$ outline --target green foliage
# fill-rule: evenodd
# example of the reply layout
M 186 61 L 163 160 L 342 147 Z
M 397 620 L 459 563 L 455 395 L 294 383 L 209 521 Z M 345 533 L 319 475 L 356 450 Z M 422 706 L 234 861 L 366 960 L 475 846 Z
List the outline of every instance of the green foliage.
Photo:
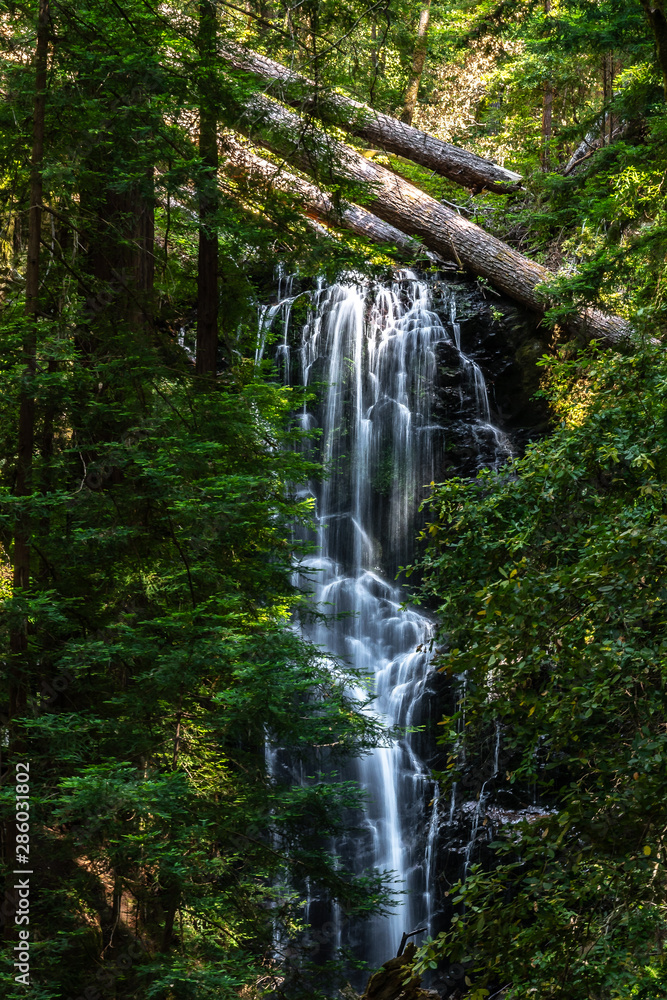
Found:
M 548 288 L 554 307 L 548 318 L 558 323 L 570 312 L 592 304 L 629 318 L 650 336 L 665 329 L 664 295 L 665 259 L 664 177 L 667 169 L 666 116 L 661 74 L 651 27 L 638 0 L 615 3 L 468 3 L 455 1 L 436 9 L 432 33 L 433 54 L 449 60 L 452 79 L 471 62 L 481 68 L 472 103 L 447 137 L 494 157 L 524 174 L 526 190 L 501 200 L 494 196 L 478 197 L 472 219 L 557 272 Z M 450 81 L 439 82 L 445 115 Z M 433 58 L 430 71 L 438 83 L 439 63 Z M 574 168 L 570 160 L 578 148 L 580 163 Z M 432 108 L 432 121 L 438 122 L 437 108 Z M 444 197 L 460 202 L 460 198 L 444 192 Z
M 313 0 L 296 8 L 287 3 L 274 4 L 268 15 L 265 6 L 257 5 L 254 22 L 240 17 L 238 26 L 245 42 L 256 50 L 265 51 L 275 59 L 296 68 L 325 87 L 339 87 L 372 106 L 392 114 L 401 104 L 408 79 L 416 31 L 419 20 L 419 7 L 401 0 L 382 0 L 378 3 L 360 5 L 354 0 Z
M 306 400 L 255 360 L 257 305 L 273 292 L 275 264 L 310 275 L 386 266 L 386 259 L 368 264 L 367 247 L 314 233 L 290 197 L 249 191 L 223 174 L 215 224 L 219 242 L 220 363 L 217 379 L 196 378 L 191 360 L 197 312 L 197 196 L 204 170 L 197 148 L 197 98 L 204 85 L 227 125 L 253 88 L 219 64 L 204 81 L 197 56 L 197 6 L 180 5 L 168 19 L 147 3 L 51 5 L 39 311 L 34 327 L 23 315 L 34 87 L 33 50 L 37 4 L 14 5 L 1 15 L 11 43 L 3 53 L 0 163 L 3 281 L 0 374 L 0 540 L 2 548 L 2 687 L 3 809 L 13 811 L 13 761 L 31 761 L 31 994 L 42 999 L 113 996 L 173 1000 L 258 994 L 282 983 L 285 996 L 320 995 L 303 955 L 303 903 L 310 891 L 336 902 L 352 920 L 385 906 L 385 876 L 352 876 L 330 849 L 358 802 L 358 788 L 337 778 L 341 760 L 375 746 L 383 734 L 348 692 L 363 682 L 303 639 L 292 623 L 309 609 L 291 579 L 307 549 L 294 539 L 314 513 L 297 491 L 321 471 L 306 459 L 292 415 Z M 27 397 L 35 402 L 28 490 L 16 495 L 19 415 Z M 29 588 L 8 587 L 4 555 L 16 556 L 18 525 L 27 531 L 31 556 Z M 3 937 L 2 995 L 24 996 L 12 968 L 13 925 Z M 13 846 L 4 839 L 4 875 L 11 896 Z M 26 367 L 26 342 L 36 332 L 36 370 Z
M 32 993 L 37 1000 L 105 995 L 171 1000 L 258 995 L 277 986 L 289 997 L 332 993 L 336 969 L 306 970 L 299 949 L 304 897 L 314 886 L 354 917 L 384 906 L 382 876 L 352 877 L 328 849 L 358 799 L 355 787 L 335 779 L 340 756 L 363 752 L 381 736 L 347 692 L 356 679 L 300 638 L 291 621 L 306 606 L 290 579 L 303 552 L 293 534 L 313 513 L 296 488 L 316 471 L 302 455 L 290 415 L 303 399 L 255 366 L 255 316 L 278 263 L 305 276 L 387 266 L 360 242 L 315 233 L 290 196 L 255 190 L 222 174 L 215 225 L 219 241 L 220 373 L 203 386 L 190 365 L 197 307 L 197 194 L 206 175 L 197 147 L 197 99 L 204 92 L 228 128 L 256 86 L 219 63 L 206 71 L 199 62 L 196 4 L 163 10 L 132 0 L 121 5 L 51 3 L 36 373 L 26 368 L 26 344 L 33 329 L 23 316 L 34 92 L 33 53 L 37 3 L 11 4 L 3 14 L 0 193 L 3 314 L 0 362 L 0 541 L 13 557 L 20 525 L 29 529 L 32 586 L 11 592 L 3 564 L 3 756 L 32 762 L 32 861 L 40 892 L 31 899 Z M 664 744 L 664 364 L 657 350 L 645 346 L 634 356 L 559 361 L 551 368 L 551 396 L 564 424 L 507 472 L 436 488 L 429 547 L 422 563 L 425 594 L 439 605 L 449 646 L 442 667 L 468 676 L 464 743 L 471 754 L 502 721 L 510 783 L 537 782 L 553 808 L 531 825 L 499 833 L 495 869 L 475 869 L 459 894 L 453 928 L 423 952 L 427 965 L 443 954 L 473 962 L 475 996 L 506 973 L 515 996 L 656 998 L 666 992 L 662 968 Z M 529 192 L 491 211 L 488 198 L 475 213 L 499 233 L 546 256 L 555 243 L 571 271 L 554 282 L 555 316 L 594 301 L 631 316 L 651 336 L 665 325 L 665 123 L 650 35 L 637 3 L 608 4 L 433 4 L 433 53 L 449 53 L 461 43 L 495 45 L 496 64 L 477 112 L 476 139 L 495 137 L 529 178 Z M 402 103 L 419 9 L 401 2 L 372 6 L 324 1 L 302 5 L 225 7 L 219 30 L 389 112 Z M 633 126 L 566 178 L 561 170 L 573 148 L 606 112 Z M 19 411 L 26 397 L 36 401 L 29 490 L 16 496 Z M 613 97 L 600 94 L 599 63 L 611 48 L 623 66 Z M 546 138 L 539 123 L 546 79 L 554 93 L 553 132 Z M 303 786 L 267 764 L 266 749 L 309 775 Z M 406 167 L 434 195 L 460 201 L 452 186 Z M 5 996 L 24 996 L 7 959 L 0 976 Z M 11 770 L 3 772 L 3 806 L 12 809 Z M 378 491 L 401 470 L 382 467 Z
M 150 348 L 124 333 L 104 340 L 104 358 L 86 361 L 60 347 L 58 376 L 39 384 L 37 397 L 46 409 L 57 400 L 60 428 L 49 460 L 35 470 L 50 488 L 21 503 L 32 523 L 36 565 L 34 589 L 4 601 L 3 639 L 27 616 L 30 648 L 22 663 L 23 712 L 10 721 L 14 751 L 32 762 L 32 853 L 41 888 L 32 910 L 34 942 L 33 982 L 54 997 L 94 986 L 99 960 L 108 969 L 136 940 L 131 927 L 139 921 L 142 952 L 116 980 L 117 995 L 190 996 L 228 995 L 269 969 L 272 933 L 281 924 L 289 937 L 298 932 L 305 881 L 315 880 L 351 912 L 374 907 L 380 882 L 354 881 L 327 853 L 322 844 L 342 829 L 341 811 L 354 805 L 356 790 L 329 782 L 337 760 L 324 745 L 336 744 L 336 755 L 358 752 L 379 736 L 346 693 L 352 679 L 292 631 L 289 617 L 302 601 L 288 581 L 301 549 L 293 540 L 294 526 L 311 518 L 311 503 L 294 498 L 291 485 L 315 470 L 289 445 L 299 438 L 289 419 L 299 401 L 294 391 L 249 375 L 231 373 L 211 392 L 203 392 L 185 370 L 180 376 L 164 368 Z M 302 763 L 314 779 L 303 789 L 278 780 L 267 768 L 263 751 L 267 742 Z M 10 538 L 18 502 L 5 488 L 0 530 Z M 11 972 L 5 972 L 6 996 L 13 996 Z
M 576 274 L 560 275 L 548 286 L 557 305 L 553 317 L 584 303 L 596 302 L 617 313 L 631 317 L 638 328 L 651 336 L 665 329 L 667 319 L 664 292 L 667 227 L 662 191 L 667 163 L 665 157 L 667 126 L 667 115 L 663 106 L 656 105 L 646 113 L 642 142 L 620 141 L 600 151 L 588 169 L 572 178 L 553 177 L 550 182 L 550 202 L 536 218 L 537 227 L 561 227 L 561 232 L 570 234 L 563 241 L 563 249 L 576 267 Z
M 548 137 L 552 157 L 564 154 L 563 146 L 581 134 L 582 127 L 589 128 L 602 109 L 600 66 L 602 58 L 612 52 L 625 66 L 646 66 L 653 61 L 653 39 L 638 2 L 626 0 L 620 3 L 558 2 L 496 2 L 472 3 L 455 1 L 439 12 L 433 48 L 444 56 L 465 58 L 473 49 L 493 54 L 493 64 L 485 76 L 484 96 L 477 111 L 478 135 L 488 133 L 497 137 L 496 141 L 510 150 L 513 162 L 524 172 L 532 172 L 540 163 L 542 101 L 547 81 L 553 93 L 552 135 Z
M 435 600 L 446 646 L 439 667 L 453 677 L 468 678 L 456 714 L 446 722 L 458 744 L 449 761 L 450 778 L 455 779 L 466 758 L 478 753 L 497 723 L 501 726 L 506 775 L 496 781 L 520 789 L 535 784 L 546 803 L 541 814 L 497 829 L 493 870 L 474 869 L 453 898 L 457 908 L 452 927 L 422 953 L 470 960 L 477 985 L 512 983 L 507 997 L 582 998 L 667 996 L 662 929 L 665 917 L 666 682 L 667 542 L 666 364 L 660 347 L 645 347 L 626 355 L 586 354 L 570 360 L 546 360 L 549 396 L 559 423 L 551 435 L 500 472 L 485 472 L 472 482 L 455 479 L 435 487 L 427 506 L 431 513 L 426 552 L 420 562 L 424 599 Z

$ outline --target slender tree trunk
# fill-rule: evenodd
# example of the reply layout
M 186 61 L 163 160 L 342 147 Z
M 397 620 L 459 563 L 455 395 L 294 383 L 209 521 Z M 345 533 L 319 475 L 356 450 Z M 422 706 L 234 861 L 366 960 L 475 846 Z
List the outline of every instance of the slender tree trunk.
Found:
M 412 124 L 420 84 L 426 59 L 431 0 L 427 0 L 421 11 L 412 62 L 410 77 L 405 97 L 403 109 L 400 120 L 408 125 Z
M 603 146 L 608 143 L 608 119 L 609 87 L 608 56 L 606 53 L 602 58 L 602 100 L 603 106 L 600 127 L 601 143 Z
M 42 431 L 39 444 L 39 449 L 42 466 L 42 472 L 40 488 L 43 495 L 47 495 L 52 489 L 52 471 L 51 464 L 53 456 L 55 423 L 57 415 L 56 402 L 51 397 L 44 408 Z M 41 537 L 47 537 L 50 527 L 50 518 L 48 514 L 44 514 L 40 521 L 39 530 Z M 51 380 L 58 370 L 58 363 L 54 357 L 50 357 L 47 366 L 47 374 Z M 48 564 L 42 559 L 41 572 L 46 574 L 49 570 Z
M 487 190 L 498 194 L 518 190 L 522 176 L 494 163 L 451 144 L 446 143 L 392 117 L 376 111 L 346 96 L 331 92 L 326 94 L 316 88 L 312 81 L 268 58 L 226 40 L 220 45 L 224 59 L 235 67 L 273 85 L 272 94 L 279 100 L 303 112 L 308 112 L 323 121 L 331 122 L 351 134 L 367 141 L 373 146 L 407 158 L 475 191 Z M 297 135 L 303 131 L 303 122 L 298 125 Z
M 165 954 L 170 952 L 173 942 L 173 934 L 176 914 L 179 906 L 181 893 L 178 885 L 172 875 L 162 875 L 161 880 L 161 899 L 164 916 L 164 921 L 160 951 Z
M 218 167 L 217 118 L 213 96 L 213 75 L 215 68 L 217 29 L 215 3 L 210 0 L 201 0 L 199 20 L 200 91 L 199 126 L 199 152 L 202 163 L 203 174 L 199 187 L 199 231 L 196 371 L 198 375 L 215 375 L 218 340 L 218 294 L 217 283 L 218 261 L 218 239 L 216 225 L 218 202 L 217 173 Z
M 146 172 L 145 190 L 138 193 L 135 204 L 135 229 L 134 240 L 136 248 L 133 263 L 135 300 L 134 307 L 136 322 L 146 330 L 152 326 L 153 314 L 152 310 L 155 272 L 155 218 L 154 195 L 154 167 L 149 167 Z
M 543 171 L 546 172 L 550 170 L 550 163 L 549 144 L 552 132 L 553 99 L 554 95 L 552 81 L 548 78 L 544 85 L 542 113 L 542 135 L 541 166 Z M 551 0 L 544 0 L 544 11 L 546 17 L 551 12 Z
M 544 87 L 542 117 L 542 140 L 541 163 L 542 169 L 545 173 L 550 170 L 550 163 L 549 144 L 552 133 L 552 122 L 553 100 L 554 95 L 552 85 L 550 81 L 546 81 Z
M 224 172 L 239 183 L 245 202 L 253 207 L 263 207 L 263 196 L 267 189 L 279 190 L 292 195 L 298 194 L 308 216 L 328 226 L 343 228 L 375 243 L 386 244 L 411 257 L 422 256 L 440 264 L 445 263 L 441 257 L 425 249 L 421 243 L 357 205 L 345 202 L 337 204 L 324 192 L 311 183 L 263 159 L 227 135 L 224 140 L 226 156 Z
M 372 55 L 371 57 L 373 72 L 372 78 L 369 90 L 369 101 L 372 106 L 375 98 L 375 89 L 379 74 L 379 52 L 377 42 L 377 29 L 375 19 L 371 26 L 371 47 Z
M 614 53 L 610 51 L 610 72 L 611 76 L 610 83 L 611 97 L 613 101 L 615 93 L 614 89 L 615 79 L 622 67 L 620 60 L 614 57 Z M 610 116 L 610 143 L 614 139 L 620 124 L 620 119 L 612 114 Z
M 554 276 L 545 267 L 532 261 L 413 185 L 317 129 L 306 130 L 300 117 L 263 97 L 256 96 L 248 107 L 237 107 L 237 128 L 245 132 L 253 141 L 274 151 L 305 172 L 327 172 L 331 183 L 352 182 L 365 188 L 366 206 L 371 212 L 409 236 L 416 236 L 430 249 L 474 274 L 484 278 L 515 300 L 541 313 L 549 306 L 539 286 Z M 616 317 L 609 317 L 595 310 L 588 310 L 571 320 L 569 326 L 589 337 L 594 337 L 612 343 L 628 335 L 627 323 Z
M 613 136 L 615 125 L 614 118 L 610 107 L 614 94 L 614 89 L 615 62 L 613 51 L 609 51 L 605 56 L 603 60 L 603 105 L 602 144 L 611 144 L 613 140 Z

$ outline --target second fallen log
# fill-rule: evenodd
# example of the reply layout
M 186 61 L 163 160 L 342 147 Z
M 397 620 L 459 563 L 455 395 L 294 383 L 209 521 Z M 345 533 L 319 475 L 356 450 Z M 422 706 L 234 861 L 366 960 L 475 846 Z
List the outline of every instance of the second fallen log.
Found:
M 292 196 L 298 196 L 306 213 L 319 221 L 338 228 L 343 228 L 374 243 L 388 245 L 411 257 L 426 257 L 439 264 L 445 263 L 439 255 L 425 249 L 420 242 L 357 205 L 347 202 L 336 205 L 331 197 L 313 184 L 267 161 L 233 138 L 226 135 L 222 144 L 227 157 L 225 173 L 239 181 L 255 194 L 264 187 L 273 190 L 280 190 Z

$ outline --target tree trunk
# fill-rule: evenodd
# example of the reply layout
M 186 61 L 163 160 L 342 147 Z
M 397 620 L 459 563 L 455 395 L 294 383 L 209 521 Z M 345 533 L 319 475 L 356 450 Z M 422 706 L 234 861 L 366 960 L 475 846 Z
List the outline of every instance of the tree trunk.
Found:
M 381 149 L 407 158 L 477 192 L 485 189 L 498 194 L 518 190 L 522 177 L 490 161 L 428 135 L 422 131 L 340 94 L 332 93 L 323 94 L 311 81 L 268 58 L 225 40 L 221 50 L 223 58 L 236 68 L 246 72 L 263 81 L 276 84 L 272 91 L 272 96 L 302 112 L 307 112 L 324 121 L 330 122 Z
M 218 204 L 217 173 L 218 167 L 217 114 L 212 93 L 212 79 L 215 63 L 217 28 L 215 3 L 210 0 L 201 0 L 200 7 L 199 36 L 200 69 L 199 150 L 202 166 L 202 176 L 199 186 L 199 229 L 196 370 L 197 375 L 215 376 L 217 368 L 218 322 L 218 295 L 217 282 L 218 260 L 217 212 Z
M 541 165 L 543 172 L 548 172 L 550 168 L 549 144 L 552 132 L 553 92 L 553 87 L 550 79 L 546 79 L 544 86 L 542 116 L 542 134 Z M 544 11 L 546 17 L 551 12 L 551 0 L 544 0 Z
M 667 19 L 664 0 L 641 0 L 642 5 L 653 31 L 656 45 L 656 52 L 663 79 L 663 85 L 665 97 L 667 101 Z
M 603 56 L 602 65 L 603 89 L 603 107 L 601 133 L 601 145 L 608 145 L 612 144 L 616 123 L 610 107 L 613 97 L 614 72 L 615 64 L 613 50 Z
M 132 266 L 135 294 L 133 322 L 137 329 L 142 328 L 147 331 L 153 326 L 153 300 L 155 269 L 155 219 L 154 166 L 146 170 L 145 190 L 139 190 L 134 201 L 135 224 L 134 241 L 135 248 Z
M 371 41 L 373 74 L 369 89 L 369 99 L 372 106 L 374 102 L 375 89 L 379 78 L 385 75 L 385 70 L 384 57 L 382 51 L 383 45 L 386 39 L 386 35 L 378 38 L 377 24 L 374 18 L 371 28 Z
M 95 177 L 95 181 L 89 181 L 78 191 L 81 214 L 81 231 L 86 249 L 84 270 L 93 280 L 88 286 L 82 281 L 81 287 L 89 314 L 98 315 L 104 311 L 113 324 L 123 321 L 136 331 L 150 331 L 153 321 L 153 301 L 155 262 L 155 197 L 154 166 L 145 167 L 144 176 L 121 190 L 109 183 L 102 148 L 94 143 L 86 158 L 86 173 Z M 120 157 L 130 159 L 134 152 L 131 142 L 114 121 L 114 104 L 105 109 L 104 139 L 115 147 Z M 86 354 L 93 353 L 95 337 L 82 328 L 77 335 L 77 344 Z M 143 88 L 135 87 L 123 95 L 129 101 L 140 107 L 148 100 Z
M 431 0 L 427 0 L 421 11 L 411 69 L 410 79 L 407 87 L 403 110 L 401 116 L 401 121 L 409 125 L 412 123 L 427 52 L 428 31 L 430 19 L 430 10 Z
M 29 217 L 25 301 L 25 323 L 22 346 L 24 368 L 19 405 L 15 496 L 28 499 L 32 491 L 33 452 L 35 441 L 35 379 L 37 367 L 37 319 L 39 311 L 41 222 L 42 218 L 43 174 L 49 26 L 49 0 L 40 0 L 35 55 L 35 88 L 29 200 Z M 10 633 L 10 661 L 8 665 L 8 725 L 26 710 L 28 683 L 28 621 L 25 617 Z M 18 513 L 13 542 L 13 594 L 18 596 L 29 587 L 31 564 L 31 523 L 26 509 Z M 2 935 L 15 938 L 16 932 L 12 919 L 18 904 L 15 880 L 10 874 L 5 878 L 5 902 Z M 16 864 L 16 820 L 5 820 L 4 859 L 9 873 Z M 10 729 L 10 753 L 15 762 L 20 760 L 22 738 Z
M 406 181 L 329 136 L 313 128 L 309 129 L 303 119 L 264 97 L 256 96 L 248 106 L 238 109 L 237 127 L 258 144 L 271 149 L 290 163 L 307 172 L 328 173 L 328 181 L 333 184 L 352 182 L 362 187 L 365 204 L 369 210 L 407 235 L 418 237 L 425 246 L 473 274 L 486 279 L 509 297 L 542 314 L 550 305 L 538 285 L 554 277 L 550 272 Z M 571 329 L 612 344 L 628 334 L 628 325 L 618 317 L 608 317 L 596 310 L 588 310 L 568 322 Z
M 416 954 L 416 947 L 412 943 L 407 945 L 402 955 L 392 958 L 385 962 L 381 969 L 372 975 L 369 980 L 364 993 L 360 1000 L 436 1000 L 438 993 L 421 989 L 421 976 L 414 973 L 413 966 Z
M 30 198 L 25 303 L 26 324 L 23 340 L 24 375 L 20 398 L 19 414 L 17 467 L 15 492 L 18 497 L 28 497 L 31 491 L 32 469 L 35 428 L 34 380 L 36 375 L 37 319 L 39 308 L 40 258 L 43 182 L 42 176 L 44 147 L 48 49 L 49 12 L 48 0 L 40 0 L 35 57 L 35 93 L 33 115 L 33 138 L 31 160 Z M 13 586 L 15 592 L 27 589 L 30 581 L 30 532 L 27 516 L 24 512 L 18 519 L 14 540 L 13 567 Z M 11 639 L 12 652 L 17 659 L 10 691 L 10 717 L 19 709 L 25 701 L 25 689 L 20 676 L 21 660 L 27 649 L 27 622 L 22 627 L 13 631 Z
M 542 141 L 541 162 L 542 170 L 547 173 L 550 169 L 550 165 L 549 144 L 552 132 L 553 87 L 550 81 L 546 81 L 543 97 L 542 122 Z
M 602 58 L 601 68 L 602 70 L 602 109 L 600 137 L 602 146 L 608 144 L 608 120 L 609 88 L 608 57 L 606 53 Z

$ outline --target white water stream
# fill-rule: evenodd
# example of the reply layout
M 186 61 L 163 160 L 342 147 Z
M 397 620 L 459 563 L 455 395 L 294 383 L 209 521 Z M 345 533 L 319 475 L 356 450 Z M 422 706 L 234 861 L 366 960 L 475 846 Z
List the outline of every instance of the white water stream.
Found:
M 323 482 L 311 485 L 317 507 L 317 551 L 300 582 L 324 610 L 339 617 L 311 628 L 308 637 L 367 676 L 374 695 L 373 711 L 402 732 L 401 738 L 352 764 L 349 776 L 358 780 L 366 792 L 366 804 L 359 830 L 335 847 L 357 871 L 373 868 L 395 872 L 404 894 L 392 915 L 372 919 L 352 938 L 339 915 L 334 944 L 350 943 L 361 957 L 376 967 L 395 954 L 403 932 L 429 927 L 433 916 L 437 786 L 418 753 L 420 738 L 407 730 L 428 720 L 431 673 L 427 649 L 433 628 L 427 618 L 413 609 L 401 609 L 407 593 L 392 581 L 397 569 L 412 558 L 418 506 L 430 482 L 442 475 L 446 434 L 433 415 L 438 372 L 437 345 L 443 341 L 456 349 L 462 373 L 461 412 L 472 404 L 470 439 L 486 449 L 480 464 L 500 463 L 510 454 L 506 437 L 491 424 L 486 386 L 478 365 L 462 353 L 453 290 L 440 286 L 437 312 L 431 285 L 409 272 L 400 272 L 391 285 L 379 286 L 355 280 L 310 292 L 310 311 L 301 331 L 290 329 L 290 312 L 294 299 L 290 282 L 283 282 L 278 303 L 263 311 L 261 326 L 266 329 L 280 316 L 285 336 L 278 348 L 278 362 L 293 385 L 323 383 L 317 404 L 302 414 L 303 426 L 319 430 L 319 458 L 332 472 Z

